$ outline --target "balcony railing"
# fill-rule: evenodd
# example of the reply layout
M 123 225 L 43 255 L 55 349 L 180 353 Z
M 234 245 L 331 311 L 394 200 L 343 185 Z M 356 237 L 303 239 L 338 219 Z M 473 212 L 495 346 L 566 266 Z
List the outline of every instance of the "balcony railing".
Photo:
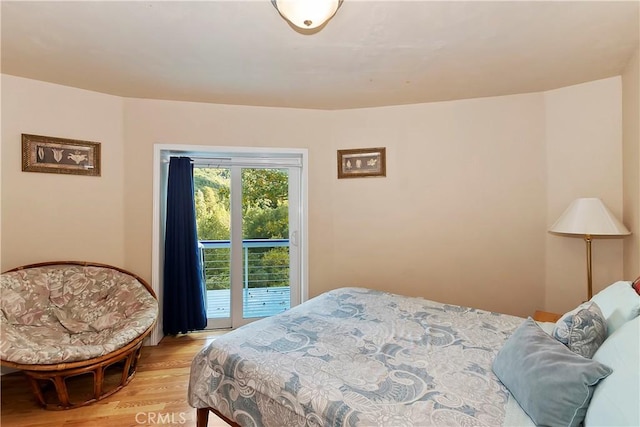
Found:
M 267 317 L 290 309 L 290 287 L 273 287 L 271 288 L 257 288 L 245 289 L 243 292 L 243 306 L 242 310 L 243 318 L 250 318 Z M 230 290 L 206 290 L 206 298 L 207 318 L 212 319 L 230 317 Z
M 290 307 L 289 290 L 289 239 L 244 239 L 243 244 L 243 317 L 265 317 L 285 310 Z M 203 240 L 199 242 L 201 255 L 203 279 L 206 285 L 207 317 L 212 318 L 228 317 L 230 312 L 230 260 L 231 244 L 229 240 Z

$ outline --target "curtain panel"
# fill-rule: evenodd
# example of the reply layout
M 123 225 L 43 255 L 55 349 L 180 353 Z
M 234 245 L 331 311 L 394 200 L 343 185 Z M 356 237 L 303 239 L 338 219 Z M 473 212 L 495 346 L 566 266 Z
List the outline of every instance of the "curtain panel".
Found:
M 166 214 L 163 295 L 163 330 L 166 336 L 204 329 L 207 323 L 201 265 L 198 243 L 194 197 L 193 163 L 189 157 L 171 157 L 169 164 Z

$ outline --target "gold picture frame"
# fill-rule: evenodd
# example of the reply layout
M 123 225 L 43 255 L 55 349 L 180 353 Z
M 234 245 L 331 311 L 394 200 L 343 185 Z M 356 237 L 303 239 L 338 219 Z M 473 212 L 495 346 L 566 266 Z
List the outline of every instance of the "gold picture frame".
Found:
M 377 148 L 351 149 L 337 150 L 338 179 L 347 178 L 374 177 L 386 177 L 386 148 Z
M 22 171 L 31 172 L 66 174 L 97 176 L 101 176 L 101 144 L 97 142 L 51 137 L 38 135 L 22 134 Z

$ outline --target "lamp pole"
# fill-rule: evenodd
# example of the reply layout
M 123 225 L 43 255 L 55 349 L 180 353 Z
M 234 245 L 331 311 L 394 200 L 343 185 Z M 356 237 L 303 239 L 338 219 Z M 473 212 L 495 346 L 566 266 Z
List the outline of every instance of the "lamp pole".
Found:
M 618 220 L 598 198 L 580 198 L 573 201 L 570 205 L 560 217 L 551 227 L 549 231 L 553 233 L 583 237 L 586 243 L 587 257 L 588 297 L 590 300 L 593 294 L 592 289 L 592 259 L 591 244 L 593 236 L 607 236 L 612 237 L 625 236 L 631 234 L 629 230 Z
M 586 243 L 587 257 L 587 269 L 588 291 L 588 300 L 592 299 L 592 255 L 591 246 L 592 240 L 591 235 L 587 234 L 584 238 Z

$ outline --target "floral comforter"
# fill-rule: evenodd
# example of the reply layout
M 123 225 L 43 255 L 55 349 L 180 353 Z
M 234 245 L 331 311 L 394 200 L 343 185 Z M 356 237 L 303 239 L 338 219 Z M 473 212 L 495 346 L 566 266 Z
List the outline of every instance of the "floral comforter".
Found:
M 509 394 L 492 372 L 491 365 L 495 355 L 505 341 L 523 320 L 517 317 L 386 293 L 363 288 L 340 288 L 326 293 L 279 315 L 247 325 L 221 337 L 197 354 L 192 362 L 189 389 L 189 404 L 195 408 L 213 408 L 228 418 L 244 426 L 380 426 L 391 427 L 459 425 L 494 426 L 502 424 Z

